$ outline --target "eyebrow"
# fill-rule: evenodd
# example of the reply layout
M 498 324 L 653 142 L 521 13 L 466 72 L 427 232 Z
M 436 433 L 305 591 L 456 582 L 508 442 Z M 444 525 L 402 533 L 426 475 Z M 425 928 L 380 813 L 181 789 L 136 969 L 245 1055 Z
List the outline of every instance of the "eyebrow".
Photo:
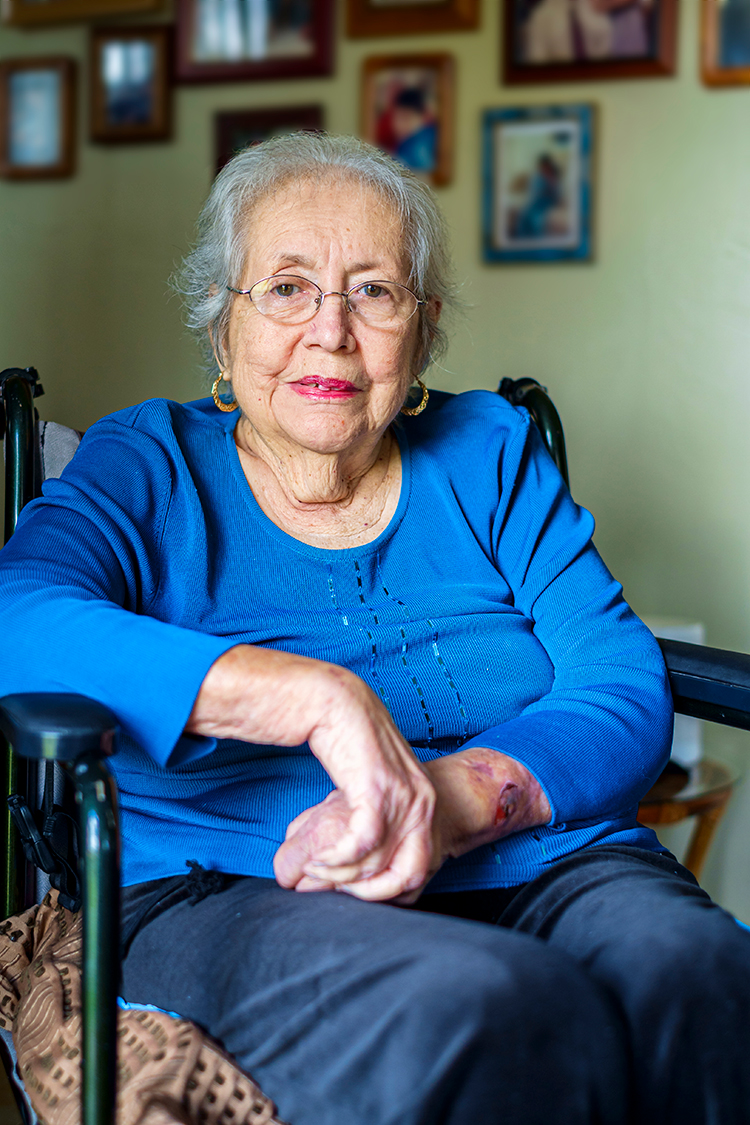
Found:
M 275 256 L 277 261 L 282 261 L 308 269 L 313 270 L 316 264 L 313 259 L 294 253 L 282 253 Z M 357 273 L 381 267 L 378 263 L 370 262 L 359 262 L 354 264 L 347 272 L 352 273 Z

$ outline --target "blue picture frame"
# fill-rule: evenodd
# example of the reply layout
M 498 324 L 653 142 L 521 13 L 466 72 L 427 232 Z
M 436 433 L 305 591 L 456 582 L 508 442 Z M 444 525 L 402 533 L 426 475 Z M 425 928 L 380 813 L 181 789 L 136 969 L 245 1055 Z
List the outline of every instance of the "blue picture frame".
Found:
M 499 264 L 585 262 L 593 260 L 593 165 L 596 117 L 596 107 L 590 104 L 492 108 L 483 114 L 482 241 L 484 262 Z

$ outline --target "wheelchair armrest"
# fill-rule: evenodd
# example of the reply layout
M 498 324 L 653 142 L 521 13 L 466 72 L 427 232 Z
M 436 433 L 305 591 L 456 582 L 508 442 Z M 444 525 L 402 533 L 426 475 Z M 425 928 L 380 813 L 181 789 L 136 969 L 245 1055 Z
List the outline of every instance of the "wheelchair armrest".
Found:
M 750 730 L 750 655 L 677 641 L 657 638 L 664 657 L 673 694 L 675 710 L 680 713 L 744 729 Z
M 110 756 L 114 749 L 114 737 L 118 730 L 117 720 L 107 707 L 82 695 L 66 693 L 18 693 L 0 698 L 0 728 L 18 755 L 27 758 L 74 762 L 85 755 Z
M 0 729 L 18 754 L 28 758 L 61 761 L 75 784 L 80 823 L 82 856 L 83 943 L 82 1125 L 109 1125 L 115 1118 L 117 1037 L 117 992 L 120 970 L 119 898 L 120 894 L 119 837 L 115 783 L 103 759 L 113 753 L 117 722 L 110 709 L 83 696 L 63 693 L 21 693 L 0 698 Z

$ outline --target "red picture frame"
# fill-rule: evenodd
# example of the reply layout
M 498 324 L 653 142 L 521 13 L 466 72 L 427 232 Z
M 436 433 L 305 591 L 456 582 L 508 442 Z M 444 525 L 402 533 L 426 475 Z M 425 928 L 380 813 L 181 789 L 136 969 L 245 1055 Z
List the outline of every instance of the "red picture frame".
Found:
M 606 23 L 602 22 L 599 29 L 593 26 L 582 30 L 590 33 L 591 53 L 589 57 L 555 58 L 555 49 L 561 56 L 571 52 L 569 44 L 564 43 L 560 28 L 553 28 L 550 20 L 547 43 L 538 43 L 536 47 L 537 60 L 531 61 L 523 56 L 528 49 L 528 37 L 538 30 L 540 40 L 546 30 L 540 28 L 544 12 L 541 4 L 523 19 L 521 15 L 523 0 L 507 0 L 504 4 L 502 81 L 508 85 L 519 85 L 611 79 L 666 77 L 674 75 L 676 70 L 678 0 L 654 0 L 652 5 L 644 5 L 640 16 L 648 27 L 642 52 L 631 44 L 627 53 L 617 54 L 617 36 L 613 36 L 612 53 L 607 56 L 604 43 L 595 44 L 598 29 L 606 34 Z M 610 21 L 613 28 L 625 13 L 615 11 L 611 14 L 596 16 L 598 21 Z M 638 4 L 632 4 L 629 15 L 637 15 Z M 531 19 L 536 20 L 536 27 L 531 27 Z M 579 31 L 578 39 L 586 39 Z
M 311 46 L 309 51 L 294 50 L 285 55 L 282 51 L 272 52 L 266 57 L 211 57 L 209 52 L 200 58 L 197 22 L 201 0 L 177 0 L 177 27 L 175 77 L 180 83 L 227 82 L 326 76 L 332 74 L 334 55 L 334 14 L 335 0 L 309 0 L 309 23 L 298 33 L 298 44 L 304 37 L 309 39 Z

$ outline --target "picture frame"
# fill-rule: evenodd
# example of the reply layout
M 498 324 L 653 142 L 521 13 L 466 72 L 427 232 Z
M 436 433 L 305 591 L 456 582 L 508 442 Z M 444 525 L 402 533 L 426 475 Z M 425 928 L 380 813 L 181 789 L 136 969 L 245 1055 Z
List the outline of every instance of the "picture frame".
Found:
M 90 43 L 90 135 L 92 140 L 109 144 L 167 140 L 171 136 L 172 104 L 170 78 L 171 54 L 170 50 L 171 30 L 168 26 L 153 24 L 140 27 L 130 25 L 92 28 Z
M 277 107 L 252 110 L 219 111 L 214 118 L 215 164 L 217 173 L 241 149 L 251 144 L 259 143 L 275 135 L 297 131 L 320 132 L 324 127 L 324 106 L 317 104 Z
M 435 32 L 473 30 L 479 27 L 479 0 L 347 0 L 347 33 L 350 38 L 430 33 Z
M 163 5 L 164 0 L 0 0 L 0 22 L 11 26 L 32 27 L 94 18 L 155 11 L 159 10 Z
M 451 181 L 453 166 L 455 78 L 455 59 L 448 53 L 371 56 L 364 60 L 362 70 L 362 103 L 361 136 L 403 162 L 434 186 L 444 186 Z
M 177 36 L 175 76 L 182 83 L 245 81 L 323 76 L 332 74 L 334 51 L 334 0 L 299 0 L 294 4 L 274 8 L 271 0 L 262 0 L 244 8 L 244 20 L 238 6 L 226 4 L 226 0 L 177 0 Z
M 750 84 L 750 8 L 745 4 L 736 0 L 725 0 L 721 3 L 711 0 L 701 0 L 701 72 L 703 83 L 711 87 L 724 87 Z
M 617 0 L 607 13 L 592 7 L 577 7 L 566 10 L 555 0 L 506 0 L 504 7 L 502 80 L 508 85 L 633 78 L 666 77 L 675 74 L 677 53 L 677 0 Z
M 75 169 L 75 122 L 76 64 L 74 59 L 57 56 L 6 59 L 0 62 L 0 176 L 12 180 L 36 180 L 71 176 Z
M 486 110 L 483 121 L 483 261 L 502 264 L 585 262 L 593 259 L 593 216 L 595 107 L 588 104 L 510 107 Z

